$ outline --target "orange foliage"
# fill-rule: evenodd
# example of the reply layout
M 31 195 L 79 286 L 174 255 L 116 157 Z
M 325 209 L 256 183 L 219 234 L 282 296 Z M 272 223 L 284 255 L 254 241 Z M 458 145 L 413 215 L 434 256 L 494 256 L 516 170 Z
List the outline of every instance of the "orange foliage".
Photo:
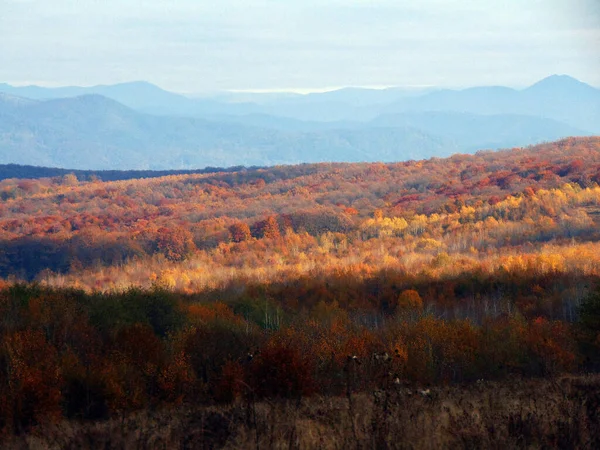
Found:
M 188 230 L 181 228 L 169 228 L 163 227 L 158 229 L 157 234 L 157 245 L 158 251 L 165 255 L 166 258 L 172 261 L 181 261 L 188 257 L 196 248 L 192 238 L 192 234 Z
M 397 300 L 396 306 L 397 310 L 402 311 L 410 311 L 421 310 L 423 306 L 423 302 L 418 292 L 412 289 L 406 290 L 401 293 Z
M 247 223 L 243 222 L 233 224 L 229 227 L 229 231 L 231 238 L 232 242 L 238 243 L 246 241 L 251 239 L 251 234 L 250 229 Z

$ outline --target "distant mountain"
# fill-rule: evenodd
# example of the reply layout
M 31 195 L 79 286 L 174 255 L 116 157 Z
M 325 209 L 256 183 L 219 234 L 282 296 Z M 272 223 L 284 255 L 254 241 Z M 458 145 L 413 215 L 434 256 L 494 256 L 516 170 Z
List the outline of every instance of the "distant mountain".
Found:
M 523 101 L 521 113 L 526 114 L 552 118 L 596 133 L 600 133 L 600 90 L 579 81 L 571 77 L 555 75 L 545 79 L 522 91 Z
M 162 117 L 140 113 L 99 95 L 88 95 L 73 98 L 17 103 L 0 99 L 0 163 L 10 163 L 65 167 L 76 169 L 168 169 L 198 168 L 207 166 L 270 165 L 289 163 L 326 161 L 386 161 L 415 159 L 425 156 L 444 156 L 460 150 L 452 143 L 410 127 L 327 130 L 310 132 L 283 131 L 222 122 L 218 123 L 196 118 L 174 117 Z
M 600 133 L 600 90 L 579 81 L 571 77 L 554 75 L 539 82 L 526 89 L 520 91 L 503 87 L 492 87 L 472 88 L 458 91 L 444 90 L 427 94 L 421 97 L 400 100 L 384 108 L 384 113 L 400 113 L 440 111 L 479 114 L 511 114 L 535 116 L 557 120 L 583 130 L 594 133 Z
M 147 112 L 175 114 L 208 114 L 211 107 L 218 113 L 228 112 L 234 114 L 265 113 L 268 105 L 272 108 L 276 105 L 283 107 L 290 105 L 323 104 L 342 104 L 354 107 L 392 103 L 402 98 L 417 96 L 433 90 L 429 88 L 404 89 L 400 88 L 374 89 L 349 87 L 320 93 L 311 93 L 303 95 L 290 92 L 286 93 L 226 92 L 194 96 L 189 96 L 173 93 L 145 81 L 136 81 L 119 84 L 84 87 L 75 86 L 51 88 L 35 86 L 13 86 L 0 82 L 0 92 L 32 99 L 43 100 L 72 97 L 95 94 L 105 96 L 134 109 Z M 231 105 L 228 111 L 226 105 Z
M 396 88 L 382 89 L 346 88 L 327 92 L 302 95 L 287 93 L 223 93 L 197 98 L 193 98 L 169 92 L 147 82 L 133 82 L 113 85 L 85 87 L 43 88 L 35 86 L 16 87 L 0 83 L 0 92 L 33 99 L 52 99 L 92 94 L 105 96 L 138 111 L 165 116 L 181 116 L 213 119 L 225 116 L 251 116 L 265 118 L 272 117 L 300 120 L 306 122 L 367 122 L 381 115 L 404 113 L 443 112 L 453 112 L 486 115 L 522 115 L 535 116 L 563 122 L 577 129 L 600 134 L 600 90 L 568 76 L 562 75 L 553 75 L 523 90 L 518 90 L 498 86 L 469 88 L 461 90 L 405 89 Z M 278 128 L 277 124 L 260 123 L 269 128 Z
M 495 115 L 479 115 L 466 113 L 446 112 L 423 112 L 421 113 L 409 113 L 390 115 L 383 115 L 370 122 L 369 126 L 377 126 L 392 127 L 396 126 L 417 128 L 427 133 L 434 133 L 452 141 L 466 152 L 471 152 L 481 149 L 494 149 L 515 147 L 555 140 L 567 136 L 584 136 L 590 133 L 551 119 L 522 115 L 507 114 Z
M 34 103 L 37 101 L 26 98 L 15 96 L 0 92 L 0 108 L 4 104 L 6 109 L 12 107 L 22 105 L 26 105 Z M 0 109 L 0 112 L 2 112 L 2 109 Z
M 150 83 L 142 81 L 137 81 L 112 85 L 102 85 L 87 87 L 69 87 L 47 88 L 36 86 L 13 86 L 6 84 L 0 84 L 0 91 L 14 96 L 19 96 L 39 100 L 43 100 L 69 98 L 87 95 L 99 95 L 109 98 L 138 111 L 162 115 L 199 116 L 217 114 L 245 114 L 258 111 L 258 107 L 251 104 L 227 102 L 210 98 L 202 98 L 196 99 L 164 90 Z
M 50 88 L 35 86 L 11 86 L 7 84 L 0 84 L 0 91 L 13 95 L 39 100 L 43 100 L 74 97 L 93 94 L 101 95 L 107 97 L 134 108 L 142 108 L 149 105 L 161 105 L 185 101 L 187 99 L 180 95 L 168 92 L 154 85 L 147 82 L 140 81 L 111 85 L 101 85 L 89 87 L 80 87 L 74 86 Z
M 526 93 L 537 95 L 561 95 L 564 97 L 574 97 L 580 100 L 583 96 L 598 95 L 598 89 L 567 75 L 552 75 L 539 81 L 526 89 L 525 90 Z
M 444 156 L 452 153 L 530 145 L 569 136 L 581 136 L 600 133 L 600 90 L 566 76 L 551 76 L 521 91 L 503 87 L 477 87 L 458 91 L 442 90 L 420 94 L 399 89 L 374 90 L 351 88 L 321 94 L 299 95 L 268 95 L 264 101 L 248 102 L 261 94 L 195 99 L 168 92 L 148 83 L 138 82 L 108 86 L 52 88 L 0 86 L 0 162 L 85 169 L 193 169 L 211 166 L 267 165 L 327 161 L 389 161 Z M 37 97 L 31 100 L 16 94 Z M 96 93 L 74 96 L 81 92 Z

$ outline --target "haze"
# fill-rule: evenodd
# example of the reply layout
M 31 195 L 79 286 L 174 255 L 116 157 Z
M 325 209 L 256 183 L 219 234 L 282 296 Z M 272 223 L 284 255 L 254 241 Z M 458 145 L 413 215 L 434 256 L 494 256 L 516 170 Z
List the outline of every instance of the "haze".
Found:
M 461 87 L 473 85 L 504 85 L 523 87 L 553 73 L 566 73 L 595 86 L 600 86 L 600 4 L 597 0 L 495 1 L 372 1 L 352 0 L 320 2 L 313 0 L 223 0 L 216 2 L 190 0 L 162 1 L 106 0 L 56 0 L 51 2 L 35 0 L 0 0 L 0 81 L 16 84 L 35 84 L 48 86 L 108 84 L 143 79 L 173 91 L 194 93 L 221 90 L 287 90 L 306 91 L 345 86 L 422 86 Z

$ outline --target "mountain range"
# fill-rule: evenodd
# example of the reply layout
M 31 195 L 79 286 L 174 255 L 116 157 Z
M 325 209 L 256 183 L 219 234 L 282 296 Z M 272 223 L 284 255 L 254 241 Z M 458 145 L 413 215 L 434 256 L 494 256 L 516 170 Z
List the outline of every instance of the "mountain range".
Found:
M 49 88 L 0 84 L 0 162 L 81 169 L 186 169 L 210 166 L 267 165 L 328 161 L 390 161 L 446 156 L 454 153 L 528 145 L 568 136 L 600 134 L 600 90 L 567 76 L 554 75 L 522 90 L 500 87 L 480 87 L 461 90 L 346 89 L 305 95 L 289 94 L 224 93 L 196 98 L 169 92 L 147 82 L 136 82 L 105 86 Z

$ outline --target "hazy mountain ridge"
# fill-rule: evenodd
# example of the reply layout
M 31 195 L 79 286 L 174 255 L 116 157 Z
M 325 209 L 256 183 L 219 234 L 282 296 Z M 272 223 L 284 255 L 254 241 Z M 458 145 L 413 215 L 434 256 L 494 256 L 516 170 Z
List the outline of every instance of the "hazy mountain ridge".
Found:
M 383 89 L 345 88 L 332 91 L 302 95 L 295 94 L 221 93 L 194 98 L 166 91 L 147 82 L 131 82 L 107 86 L 46 88 L 35 86 L 16 87 L 0 83 L 0 92 L 39 100 L 98 94 L 112 99 L 138 111 L 162 115 L 213 117 L 220 115 L 238 115 L 258 114 L 287 117 L 307 121 L 370 121 L 383 114 L 406 112 L 452 111 L 479 114 L 510 114 L 539 116 L 565 122 L 574 127 L 600 134 L 600 90 L 566 75 L 552 75 L 522 90 L 499 86 L 475 87 L 459 90 L 425 88 L 413 89 L 391 88 Z
M 440 112 L 407 113 L 383 115 L 370 122 L 370 125 L 383 126 L 408 126 L 417 128 L 427 132 L 434 132 L 451 139 L 466 152 L 471 152 L 483 148 L 515 147 L 566 136 L 585 135 L 589 133 L 558 121 L 532 116 L 509 114 L 482 115 L 442 111 Z
M 310 161 L 356 161 L 414 159 L 423 154 L 443 156 L 458 150 L 449 143 L 409 127 L 398 127 L 386 129 L 348 129 L 307 132 L 282 131 L 229 123 L 211 122 L 200 118 L 162 117 L 139 113 L 105 97 L 95 95 L 38 102 L 16 107 L 9 103 L 0 101 L 3 118 L 0 124 L 0 163 L 11 163 L 79 168 L 111 169 L 115 168 L 138 169 L 172 169 L 213 166 L 254 165 L 269 165 Z
M 234 94 L 197 99 L 167 92 L 145 81 L 110 86 L 53 88 L 0 86 L 0 163 L 11 163 L 84 169 L 186 169 L 210 166 L 266 165 L 329 161 L 392 161 L 450 155 L 454 153 L 528 145 L 569 136 L 600 133 L 600 90 L 566 76 L 551 76 L 521 91 L 503 87 L 480 87 L 457 91 L 446 90 L 417 92 L 393 88 L 384 90 L 349 88 L 331 92 L 302 95 L 266 95 L 264 102 L 254 103 L 246 101 L 260 95 Z
M 535 116 L 556 120 L 593 133 L 600 133 L 600 90 L 567 76 L 552 75 L 523 90 L 518 90 L 502 87 L 486 87 L 472 88 L 460 91 L 445 90 L 427 94 L 421 97 L 402 100 L 386 107 L 385 113 L 440 111 L 452 111 L 484 115 L 501 114 L 511 114 Z

